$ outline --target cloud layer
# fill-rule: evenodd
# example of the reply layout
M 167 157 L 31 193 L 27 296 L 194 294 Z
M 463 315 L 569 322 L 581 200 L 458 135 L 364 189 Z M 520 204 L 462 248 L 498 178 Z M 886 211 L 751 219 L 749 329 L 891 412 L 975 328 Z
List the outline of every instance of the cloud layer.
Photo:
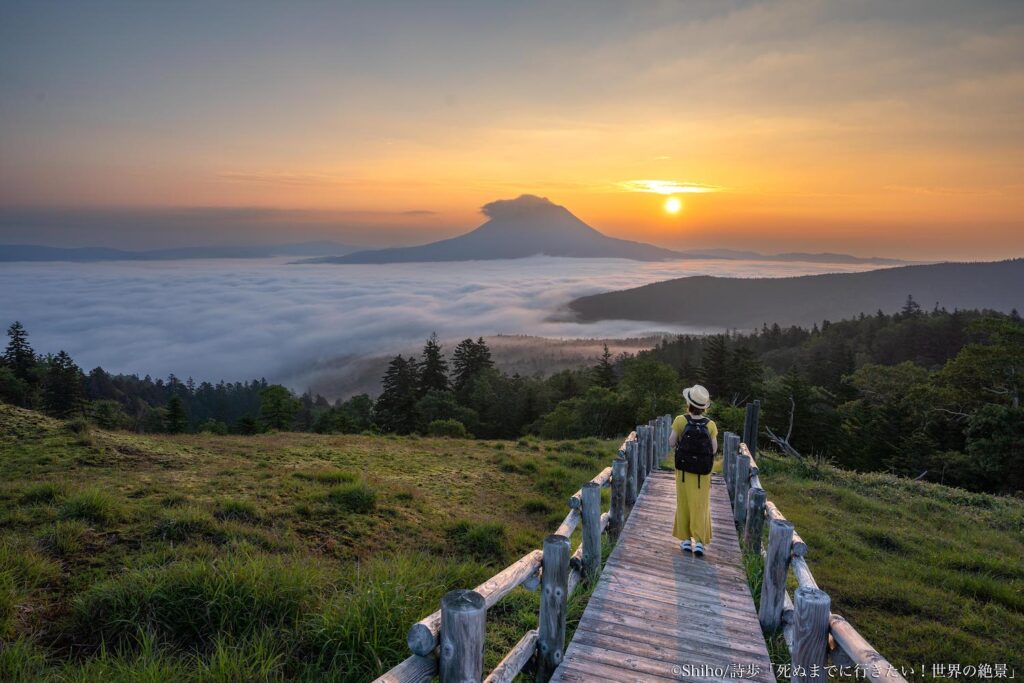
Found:
M 312 366 L 341 357 L 374 356 L 408 348 L 436 330 L 443 339 L 504 333 L 570 337 L 633 336 L 667 327 L 627 321 L 616 321 L 587 325 L 549 320 L 550 315 L 576 296 L 688 275 L 779 276 L 866 268 L 862 266 L 708 260 L 649 264 L 608 259 L 563 259 L 537 257 L 511 261 L 376 265 L 289 265 L 285 260 L 139 263 L 41 264 L 4 264 L 0 269 L 0 325 L 18 319 L 25 324 L 37 351 L 67 350 L 86 371 L 98 365 L 114 372 L 234 380 L 263 376 L 304 389 Z

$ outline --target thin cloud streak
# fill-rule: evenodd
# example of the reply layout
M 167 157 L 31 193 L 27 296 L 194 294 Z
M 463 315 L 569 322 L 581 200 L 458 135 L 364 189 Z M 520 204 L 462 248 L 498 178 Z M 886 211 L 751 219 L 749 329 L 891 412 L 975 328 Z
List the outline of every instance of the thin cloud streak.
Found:
M 720 192 L 725 189 L 719 186 L 687 182 L 679 182 L 671 180 L 643 179 L 620 182 L 618 186 L 625 191 L 632 192 L 652 193 L 664 195 L 698 193 L 698 194 Z

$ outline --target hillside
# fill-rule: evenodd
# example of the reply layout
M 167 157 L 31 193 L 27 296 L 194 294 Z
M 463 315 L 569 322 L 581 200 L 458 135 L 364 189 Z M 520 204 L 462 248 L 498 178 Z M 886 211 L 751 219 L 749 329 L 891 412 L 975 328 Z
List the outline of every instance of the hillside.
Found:
M 568 303 L 569 310 L 584 322 L 612 319 L 646 320 L 656 322 L 750 329 L 769 323 L 809 326 L 820 321 L 855 317 L 861 313 L 894 312 L 902 307 L 909 293 L 927 310 L 936 304 L 950 310 L 967 308 L 992 309 L 1007 312 L 1015 308 L 1024 310 L 1024 258 L 1003 261 L 979 263 L 948 263 L 896 267 L 857 273 L 830 274 L 780 278 L 729 278 L 706 276 L 679 278 L 625 290 L 603 293 L 580 298 Z
M 407 656 L 407 626 L 434 610 L 446 590 L 475 585 L 509 562 L 536 547 L 563 517 L 567 496 L 606 465 L 615 446 L 595 439 L 573 442 L 489 442 L 410 437 L 338 436 L 286 433 L 255 436 L 149 436 L 81 429 L 0 402 L 0 642 L 15 644 L 0 649 L 0 681 L 96 680 L 118 670 L 120 680 L 279 680 L 367 681 Z M 493 615 L 487 660 L 491 667 L 537 618 L 536 594 L 518 590 Z M 157 654 L 135 656 L 143 628 L 156 639 Z M 580 594 L 571 608 L 578 617 L 586 598 Z M 106 639 L 107 655 L 99 653 L 100 638 Z M 85 657 L 81 663 L 68 658 L 72 651 Z
M 566 496 L 611 456 L 613 442 L 477 441 L 284 433 L 249 437 L 151 436 L 85 430 L 0 403 L 0 628 L 0 681 L 183 679 L 365 681 L 406 656 L 405 631 L 451 588 L 474 585 L 509 560 L 534 547 L 560 518 Z M 877 474 L 858 474 L 761 455 L 762 481 L 811 546 L 809 562 L 838 609 L 895 662 L 1001 662 L 1024 671 L 1016 636 L 1024 629 L 1023 502 Z M 537 595 L 519 589 L 488 615 L 488 668 L 535 620 Z M 585 593 L 572 601 L 570 623 L 581 614 Z
M 583 222 L 566 209 L 543 198 L 530 195 L 523 195 L 515 199 L 494 201 L 481 209 L 490 220 L 467 234 L 419 246 L 361 251 L 346 256 L 310 259 L 306 262 L 325 263 L 377 263 L 482 260 L 522 258 L 537 255 L 588 258 L 620 258 L 644 261 L 670 260 L 684 257 L 681 253 L 648 244 L 608 237 Z

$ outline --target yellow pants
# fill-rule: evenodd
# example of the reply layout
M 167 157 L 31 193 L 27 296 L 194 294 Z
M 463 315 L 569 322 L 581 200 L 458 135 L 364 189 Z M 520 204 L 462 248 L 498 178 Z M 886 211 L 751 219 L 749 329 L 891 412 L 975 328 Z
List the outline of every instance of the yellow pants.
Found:
M 686 473 L 684 480 L 682 471 L 676 470 L 676 512 L 674 521 L 673 536 L 681 540 L 686 540 L 692 537 L 698 542 L 706 544 L 712 540 L 712 529 L 710 507 L 711 475 L 700 475 L 698 488 L 698 474 Z

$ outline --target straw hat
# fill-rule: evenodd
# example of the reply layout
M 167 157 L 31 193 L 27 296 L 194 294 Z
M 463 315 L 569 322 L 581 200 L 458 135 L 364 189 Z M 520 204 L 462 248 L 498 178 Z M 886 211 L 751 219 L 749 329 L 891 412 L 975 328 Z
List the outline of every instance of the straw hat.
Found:
M 707 409 L 710 403 L 710 398 L 708 390 L 703 385 L 695 385 L 683 390 L 683 396 L 688 404 L 700 409 Z

